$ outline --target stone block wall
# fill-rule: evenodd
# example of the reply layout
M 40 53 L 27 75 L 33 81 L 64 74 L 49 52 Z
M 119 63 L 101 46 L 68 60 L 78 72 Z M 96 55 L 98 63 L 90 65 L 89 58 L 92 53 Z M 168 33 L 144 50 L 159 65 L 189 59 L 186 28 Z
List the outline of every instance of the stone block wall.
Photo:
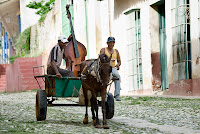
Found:
M 6 88 L 6 68 L 7 68 L 9 64 L 0 64 L 0 92 L 4 92 Z
M 27 58 L 18 58 L 11 64 L 7 67 L 6 74 L 6 92 L 14 92 L 30 90 L 35 89 L 39 89 L 39 87 L 36 80 L 35 80 L 33 72 L 33 67 L 36 66 L 41 66 L 42 64 L 42 56 L 37 56 L 39 57 Z M 43 70 L 42 68 L 38 68 L 34 70 L 36 75 L 40 75 L 43 74 Z M 40 77 L 39 79 L 38 79 L 42 89 L 43 87 L 44 89 L 44 83 Z

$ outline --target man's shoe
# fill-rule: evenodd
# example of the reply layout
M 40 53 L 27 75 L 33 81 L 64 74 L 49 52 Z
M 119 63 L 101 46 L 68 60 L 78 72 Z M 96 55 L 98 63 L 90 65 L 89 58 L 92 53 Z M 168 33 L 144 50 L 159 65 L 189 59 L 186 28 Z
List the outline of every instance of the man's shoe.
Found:
M 117 96 L 115 96 L 116 101 L 121 101 L 121 99 L 119 95 Z

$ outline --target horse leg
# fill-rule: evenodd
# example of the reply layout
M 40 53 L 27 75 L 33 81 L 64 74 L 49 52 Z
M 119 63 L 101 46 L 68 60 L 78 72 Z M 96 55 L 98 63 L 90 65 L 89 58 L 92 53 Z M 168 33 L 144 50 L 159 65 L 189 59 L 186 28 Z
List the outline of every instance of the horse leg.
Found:
M 96 113 L 96 123 L 95 128 L 101 128 L 101 126 L 99 122 L 98 113 L 98 107 L 97 100 L 96 95 L 93 101 L 94 101 L 94 106 Z
M 96 126 L 96 121 L 95 114 L 94 109 L 95 111 L 94 107 L 95 103 L 94 104 L 95 98 L 92 96 L 90 100 L 91 104 L 91 109 L 93 122 L 93 125 Z
M 107 124 L 106 117 L 106 109 L 105 102 L 106 94 L 106 90 L 105 90 L 101 92 L 102 103 L 102 107 L 103 119 L 103 128 L 105 129 L 109 129 L 109 125 Z
M 83 90 L 85 100 L 86 112 L 85 117 L 83 121 L 84 124 L 88 124 L 88 104 L 87 91 L 84 87 Z

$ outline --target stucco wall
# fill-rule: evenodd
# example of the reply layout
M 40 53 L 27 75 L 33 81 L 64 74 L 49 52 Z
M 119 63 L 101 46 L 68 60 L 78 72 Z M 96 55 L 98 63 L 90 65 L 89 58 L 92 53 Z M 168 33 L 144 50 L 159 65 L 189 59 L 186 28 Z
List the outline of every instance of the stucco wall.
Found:
M 40 16 L 35 14 L 35 13 L 37 10 L 26 7 L 26 5 L 30 3 L 31 2 L 35 1 L 38 2 L 42 1 L 40 0 L 20 0 L 20 8 L 21 24 L 21 30 L 22 32 L 27 28 L 37 23 L 40 18 Z M 48 0 L 43 0 L 46 1 L 50 1 Z
M 151 6 L 149 7 L 150 13 L 149 11 L 150 15 L 150 33 L 151 49 L 151 53 L 155 53 L 160 52 L 159 37 L 159 20 L 158 7 L 156 6 Z
M 60 6 L 60 2 L 58 1 L 55 2 L 55 7 L 48 13 L 44 21 L 45 22 L 35 24 L 35 25 L 31 27 L 31 42 L 30 40 L 31 54 L 32 56 L 36 56 L 42 54 L 42 64 L 40 65 L 45 65 L 45 69 L 46 67 L 46 66 L 49 54 L 53 46 L 57 44 L 58 38 L 58 36 L 62 34 L 62 28 L 61 30 L 62 25 L 61 16 Z
M 127 57 L 128 57 L 128 48 L 126 43 L 128 39 L 127 40 L 126 31 L 126 15 L 124 15 L 125 12 L 130 10 L 133 9 L 140 9 L 141 29 L 141 41 L 142 53 L 142 57 L 143 85 L 143 89 L 147 90 L 148 89 L 152 89 L 152 84 L 151 80 L 152 78 L 151 57 L 151 53 L 150 26 L 149 17 L 149 10 L 150 12 L 148 1 L 138 0 L 134 1 L 128 0 L 129 1 L 125 2 L 122 0 L 117 0 L 116 2 L 115 0 L 114 13 L 114 19 L 112 27 L 112 32 L 114 36 L 116 39 L 115 47 L 119 50 L 121 57 L 122 63 L 120 71 L 119 70 L 122 80 L 121 79 L 122 92 L 127 92 L 127 93 L 133 90 L 132 87 L 129 87 L 128 77 L 129 73 Z
M 171 14 L 171 1 L 169 0 L 170 1 L 165 1 L 165 13 L 166 11 L 165 18 L 166 29 L 167 43 L 167 63 L 168 75 L 169 83 L 173 83 L 173 58 L 172 43 L 172 23 L 171 25 L 172 20 L 171 17 L 172 19 Z
M 200 76 L 200 59 L 198 58 L 200 55 L 200 49 L 199 38 L 200 34 L 199 36 L 200 27 L 197 26 L 199 26 L 198 21 L 199 10 L 198 9 L 198 0 L 190 0 L 190 16 L 191 20 L 190 18 L 191 24 L 190 26 L 191 30 L 191 43 L 192 51 L 191 49 L 192 55 L 192 78 L 199 78 Z
M 74 29 L 75 35 L 77 40 L 83 44 L 84 44 L 84 45 L 87 49 L 88 45 L 87 46 L 86 30 L 86 15 L 85 6 L 85 2 L 84 0 L 80 0 L 78 1 L 74 1 Z M 86 4 L 87 6 L 87 3 Z

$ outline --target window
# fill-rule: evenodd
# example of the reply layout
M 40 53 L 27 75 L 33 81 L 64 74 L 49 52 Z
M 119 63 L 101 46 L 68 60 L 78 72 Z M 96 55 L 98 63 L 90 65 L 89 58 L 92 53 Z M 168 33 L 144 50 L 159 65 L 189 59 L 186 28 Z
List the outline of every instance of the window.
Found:
M 140 10 L 131 10 L 125 13 L 126 16 L 127 14 L 127 22 L 128 22 L 126 31 L 127 33 L 127 40 L 128 53 L 129 57 L 128 58 L 128 62 L 129 66 L 130 74 L 128 77 L 129 81 L 129 87 L 134 89 L 132 90 L 136 90 L 144 88 L 143 87 L 142 66 L 142 62 L 141 45 L 141 32 L 140 15 Z
M 190 79 L 192 78 L 191 65 L 191 51 L 190 32 L 190 9 L 189 0 L 172 0 L 172 36 L 173 56 L 173 79 L 174 81 L 186 79 Z

